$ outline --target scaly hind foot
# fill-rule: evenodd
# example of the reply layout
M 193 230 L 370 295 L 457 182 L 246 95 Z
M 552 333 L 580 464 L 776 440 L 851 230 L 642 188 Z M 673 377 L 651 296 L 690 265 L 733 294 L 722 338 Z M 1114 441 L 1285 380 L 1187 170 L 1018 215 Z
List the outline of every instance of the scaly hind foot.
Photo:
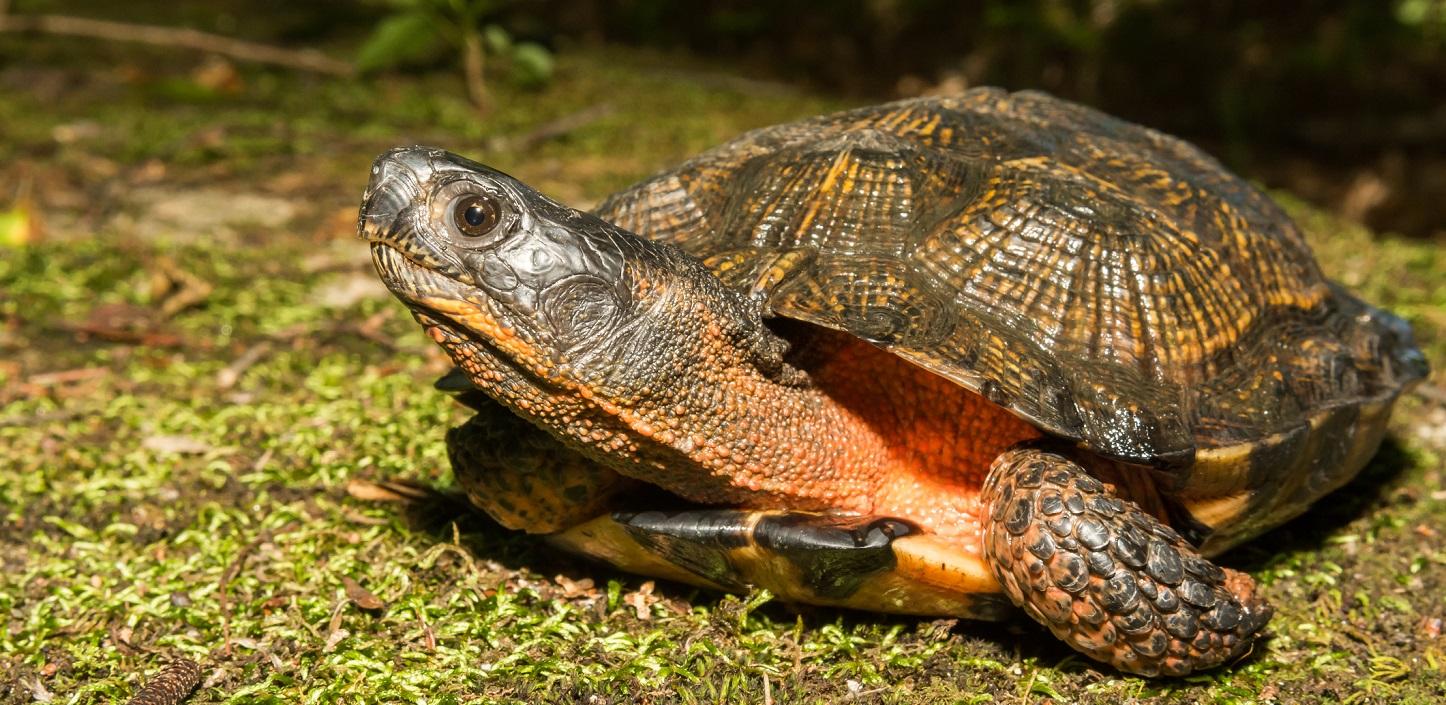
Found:
M 982 495 L 990 511 L 984 530 L 984 553 L 1009 598 L 1072 647 L 1093 658 L 1134 674 L 1177 676 L 1223 664 L 1245 653 L 1273 612 L 1248 575 L 1215 566 L 1170 528 L 1120 497 L 1064 455 L 1036 446 L 1023 446 L 1004 453 L 993 464 Z

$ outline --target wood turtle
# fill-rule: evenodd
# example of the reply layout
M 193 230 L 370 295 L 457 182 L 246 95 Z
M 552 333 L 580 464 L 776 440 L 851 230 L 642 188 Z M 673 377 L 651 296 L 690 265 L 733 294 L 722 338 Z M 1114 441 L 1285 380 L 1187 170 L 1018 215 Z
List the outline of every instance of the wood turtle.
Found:
M 439 383 L 478 413 L 446 436 L 452 463 L 471 500 L 503 524 L 626 570 L 724 590 L 766 588 L 785 600 L 897 613 L 997 619 L 1019 607 L 1077 650 L 1129 673 L 1179 675 L 1221 664 L 1244 654 L 1273 611 L 1248 575 L 1215 566 L 1207 558 L 1281 523 L 1353 477 L 1378 449 L 1392 404 L 1428 370 L 1406 324 L 1324 278 L 1297 226 L 1262 193 L 1179 139 L 1040 93 L 977 89 L 955 96 L 905 100 L 753 131 L 613 196 L 589 214 L 563 206 L 499 171 L 434 148 L 390 150 L 375 162 L 358 224 L 383 280 L 459 368 Z

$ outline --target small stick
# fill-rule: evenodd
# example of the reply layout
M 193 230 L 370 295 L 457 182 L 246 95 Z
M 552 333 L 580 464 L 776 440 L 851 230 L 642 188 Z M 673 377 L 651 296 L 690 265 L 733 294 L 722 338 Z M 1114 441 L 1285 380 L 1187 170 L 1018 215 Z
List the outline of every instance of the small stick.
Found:
M 184 658 L 179 658 L 169 663 L 155 676 L 129 701 L 128 705 L 177 705 L 186 699 L 199 682 L 201 673 L 199 665 L 195 662 Z
M 525 151 L 543 142 L 561 137 L 608 116 L 613 112 L 612 105 L 605 103 L 601 103 L 544 124 L 523 136 L 519 141 L 518 149 Z
M 35 374 L 27 380 L 29 384 L 42 387 L 60 386 L 103 377 L 111 372 L 107 367 L 84 367 L 52 372 Z
M 480 113 L 485 114 L 490 110 L 490 103 L 484 77 L 484 69 L 485 57 L 479 32 L 474 29 L 468 29 L 464 35 L 463 53 L 464 65 L 464 74 L 469 96 L 475 109 Z
M 60 422 L 67 421 L 95 412 L 91 409 L 76 408 L 29 415 L 15 415 L 7 417 L 0 417 L 0 428 L 11 427 L 37 426 L 53 422 Z
M 115 41 L 136 42 L 168 47 L 178 47 L 219 54 L 243 61 L 271 64 L 320 73 L 342 76 L 353 76 L 354 68 L 348 63 L 334 59 L 314 50 L 291 50 L 232 38 L 188 28 L 152 26 L 59 15 L 5 15 L 0 11 L 0 32 L 41 33 L 74 36 Z
M 234 387 L 246 371 L 258 362 L 271 351 L 271 344 L 265 340 L 250 347 L 241 355 L 216 374 L 216 383 L 218 387 L 224 390 Z
M 613 112 L 613 107 L 607 103 L 601 103 L 558 118 L 543 124 L 523 135 L 510 137 L 505 136 L 492 139 L 487 148 L 494 150 L 528 151 L 542 143 L 562 137 L 608 116 Z

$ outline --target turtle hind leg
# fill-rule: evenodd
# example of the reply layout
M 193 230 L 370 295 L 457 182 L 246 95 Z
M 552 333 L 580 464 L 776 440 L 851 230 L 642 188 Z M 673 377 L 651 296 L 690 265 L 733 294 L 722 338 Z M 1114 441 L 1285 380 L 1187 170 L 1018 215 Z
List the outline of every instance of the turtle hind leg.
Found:
M 1273 611 L 1247 575 L 1212 565 L 1171 529 L 1113 492 L 1065 456 L 1035 444 L 1008 450 L 995 461 L 984 484 L 983 498 L 989 510 L 984 526 L 984 553 L 1009 598 L 1075 649 L 1124 671 L 1144 675 L 1181 675 L 1219 665 L 1244 654 Z

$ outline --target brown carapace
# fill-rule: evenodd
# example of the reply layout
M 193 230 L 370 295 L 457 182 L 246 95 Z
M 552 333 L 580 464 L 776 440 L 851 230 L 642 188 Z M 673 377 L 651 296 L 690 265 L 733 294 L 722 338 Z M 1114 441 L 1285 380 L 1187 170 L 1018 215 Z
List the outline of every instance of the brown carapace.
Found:
M 1226 663 L 1246 652 L 1272 612 L 1249 577 L 1206 559 L 1295 515 L 1354 476 L 1377 449 L 1393 402 L 1427 371 L 1406 324 L 1324 279 L 1296 226 L 1262 194 L 1183 141 L 1042 94 L 977 89 L 961 95 L 903 101 L 754 131 L 624 191 L 587 214 L 563 207 L 499 171 L 432 148 L 395 149 L 376 160 L 359 221 L 380 275 L 459 367 L 440 384 L 478 413 L 446 436 L 454 468 L 473 502 L 508 527 L 547 535 L 553 544 L 634 571 L 724 590 L 769 589 L 785 600 L 898 613 L 1000 619 L 1020 608 L 1082 653 L 1132 673 L 1180 675 Z

